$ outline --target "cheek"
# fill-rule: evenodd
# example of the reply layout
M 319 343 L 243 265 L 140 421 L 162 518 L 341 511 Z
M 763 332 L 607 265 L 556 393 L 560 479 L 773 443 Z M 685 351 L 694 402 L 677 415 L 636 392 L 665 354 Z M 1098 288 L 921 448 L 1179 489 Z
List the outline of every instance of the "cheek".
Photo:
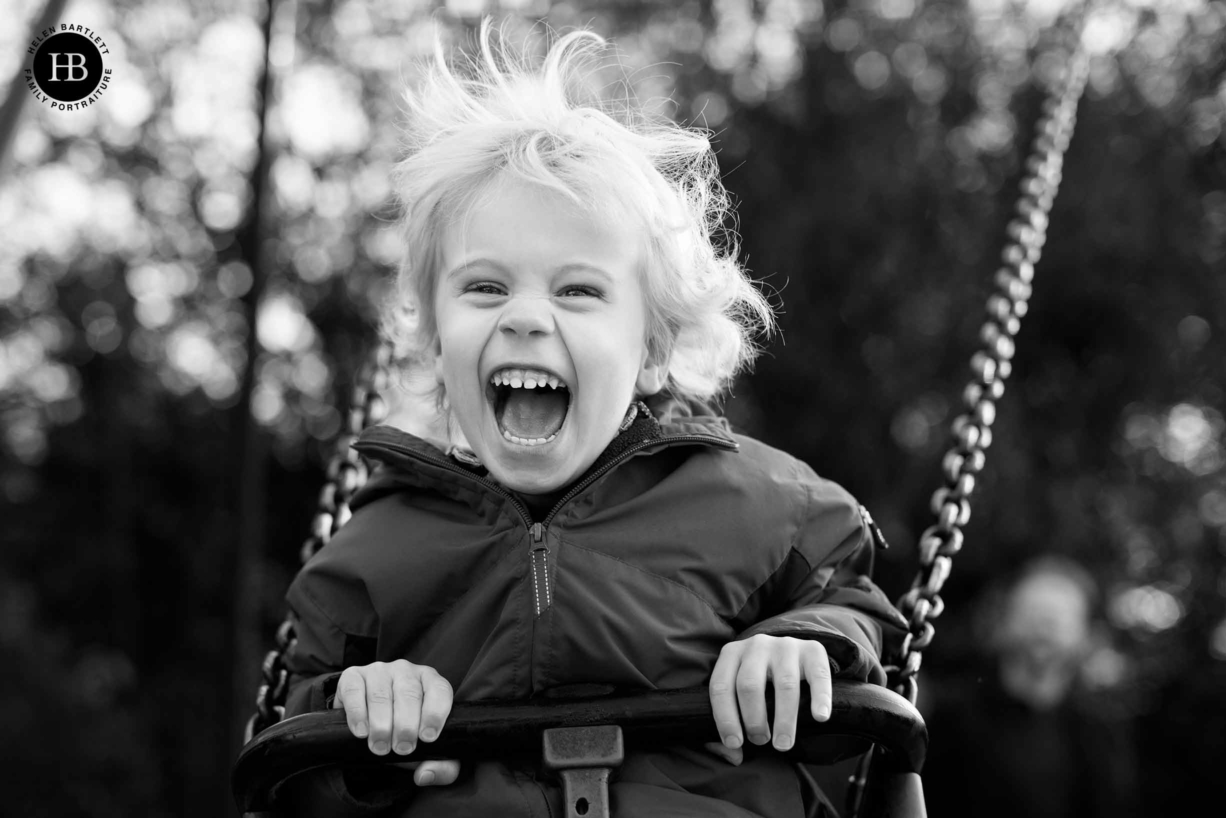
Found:
M 622 324 L 620 343 L 624 353 L 625 363 L 629 377 L 636 379 L 643 364 L 648 357 L 648 328 L 644 316 L 640 314 Z
M 620 415 L 634 395 L 645 347 L 638 335 L 623 323 L 606 327 L 606 332 L 589 332 L 582 348 L 571 352 L 578 370 L 585 375 L 588 383 L 587 394 L 596 400 L 588 404 L 588 409 L 601 414 Z
M 474 382 L 477 369 L 476 354 L 473 350 L 471 343 L 465 343 L 467 337 L 462 333 L 444 333 L 439 336 L 438 347 L 434 365 L 434 372 L 437 382 L 445 387 L 448 393 L 453 397 L 469 389 Z
M 449 359 L 460 359 L 472 354 L 472 350 L 479 342 L 478 335 L 480 328 L 480 317 L 469 311 L 454 308 L 437 311 L 436 331 L 439 347 Z
M 570 356 L 576 365 L 598 376 L 620 373 L 629 365 L 638 366 L 635 349 L 639 348 L 637 333 L 633 326 L 634 322 L 630 316 L 601 316 L 598 321 L 588 320 L 567 322 L 562 333 L 563 341 Z

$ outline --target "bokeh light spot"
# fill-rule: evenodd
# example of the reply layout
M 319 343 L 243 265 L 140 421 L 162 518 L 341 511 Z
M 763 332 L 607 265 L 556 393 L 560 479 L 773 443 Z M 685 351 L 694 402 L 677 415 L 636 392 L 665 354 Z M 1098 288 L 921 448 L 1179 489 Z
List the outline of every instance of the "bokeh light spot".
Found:
M 888 82 L 890 74 L 890 66 L 887 58 L 878 51 L 867 51 L 856 58 L 853 64 L 853 72 L 860 85 L 868 90 L 879 90 Z
M 280 293 L 272 295 L 265 299 L 260 308 L 257 321 L 257 334 L 262 347 L 272 352 L 287 352 L 302 351 L 310 347 L 315 337 L 313 326 L 303 313 L 301 303 L 291 295 Z

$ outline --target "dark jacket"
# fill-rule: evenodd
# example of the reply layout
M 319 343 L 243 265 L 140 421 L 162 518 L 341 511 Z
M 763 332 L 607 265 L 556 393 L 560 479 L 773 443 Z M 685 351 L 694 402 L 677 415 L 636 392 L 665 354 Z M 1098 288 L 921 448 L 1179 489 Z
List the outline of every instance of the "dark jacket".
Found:
M 882 641 L 899 639 L 906 623 L 869 579 L 875 542 L 872 521 L 848 493 L 787 454 L 729 431 L 723 419 L 692 416 L 672 403 L 641 414 L 539 520 L 516 495 L 422 440 L 392 428 L 378 427 L 363 432 L 355 448 L 381 466 L 351 503 L 355 515 L 299 573 L 288 593 L 298 638 L 286 661 L 292 672 L 288 715 L 326 707 L 340 669 L 401 658 L 434 668 L 451 682 L 457 702 L 528 697 L 564 686 L 591 682 L 645 690 L 704 686 L 725 643 L 760 633 L 822 640 L 839 676 L 882 683 Z M 629 755 L 610 788 L 616 815 L 803 816 L 814 797 L 792 763 L 768 756 L 735 767 L 698 747 Z M 336 772 L 315 779 L 309 802 L 326 795 L 337 800 L 318 814 L 364 814 L 362 806 L 395 804 L 387 813 L 394 816 L 560 815 L 555 783 L 524 766 L 479 762 L 465 768 L 454 786 L 416 789 L 404 772 L 401 792 L 354 792 L 355 783 Z

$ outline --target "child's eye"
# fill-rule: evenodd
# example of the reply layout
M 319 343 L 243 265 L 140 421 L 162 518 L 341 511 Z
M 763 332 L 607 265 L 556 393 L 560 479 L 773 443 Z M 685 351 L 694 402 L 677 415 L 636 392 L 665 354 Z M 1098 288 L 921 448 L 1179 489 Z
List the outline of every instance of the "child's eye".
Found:
M 468 285 L 464 288 L 464 292 L 487 295 L 499 295 L 503 294 L 503 288 L 496 283 L 482 281 L 484 282 L 476 282 Z
M 563 297 L 593 297 L 598 298 L 602 297 L 601 291 L 597 288 L 586 285 L 568 285 L 559 290 L 559 295 Z

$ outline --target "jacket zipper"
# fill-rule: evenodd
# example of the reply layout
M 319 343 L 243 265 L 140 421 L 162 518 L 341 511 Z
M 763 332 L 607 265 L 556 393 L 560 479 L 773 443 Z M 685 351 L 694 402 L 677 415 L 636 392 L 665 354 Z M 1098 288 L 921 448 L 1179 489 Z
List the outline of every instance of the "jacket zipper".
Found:
M 542 522 L 534 521 L 529 510 L 511 491 L 493 481 L 475 474 L 442 458 L 436 458 L 411 449 L 387 442 L 363 442 L 362 447 L 380 448 L 440 467 L 450 472 L 462 475 L 477 482 L 509 500 L 519 513 L 529 533 L 531 542 L 530 558 L 533 582 L 535 617 L 539 618 L 552 604 L 548 557 L 551 553 L 544 541 L 548 526 L 565 505 L 614 468 L 645 449 L 660 445 L 669 446 L 688 443 L 703 443 L 726 449 L 736 449 L 736 444 L 712 435 L 677 435 L 645 441 L 632 445 L 571 488 L 550 510 Z
M 548 575 L 548 563 L 549 549 L 544 542 L 545 526 L 540 522 L 536 522 L 531 525 L 530 533 L 533 544 L 531 552 L 531 561 L 534 595 L 534 609 L 536 618 L 551 606 L 551 591 Z

